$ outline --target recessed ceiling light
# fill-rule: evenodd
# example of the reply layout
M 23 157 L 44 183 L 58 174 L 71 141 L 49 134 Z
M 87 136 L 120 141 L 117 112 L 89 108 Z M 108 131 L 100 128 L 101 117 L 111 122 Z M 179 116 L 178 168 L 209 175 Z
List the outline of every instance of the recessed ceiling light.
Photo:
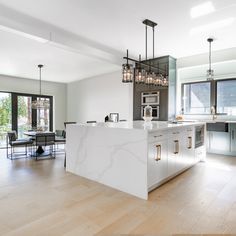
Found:
M 209 14 L 215 11 L 215 9 L 212 3 L 212 2 L 209 1 L 199 5 L 192 8 L 191 9 L 190 14 L 192 18 L 196 18 L 201 16 Z
M 190 34 L 195 34 L 204 32 L 209 31 L 216 29 L 222 28 L 230 25 L 235 21 L 235 18 L 233 17 L 229 18 L 227 18 L 223 20 L 218 21 L 208 24 L 196 27 L 192 29 L 191 28 Z

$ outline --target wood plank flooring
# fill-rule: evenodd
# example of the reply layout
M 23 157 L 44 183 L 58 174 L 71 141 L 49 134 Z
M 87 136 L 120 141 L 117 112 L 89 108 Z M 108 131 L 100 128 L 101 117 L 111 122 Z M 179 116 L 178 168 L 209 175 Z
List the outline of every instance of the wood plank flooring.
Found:
M 207 163 L 201 163 L 149 194 L 149 201 L 144 201 L 108 187 L 65 172 L 63 165 L 64 160 L 62 155 L 53 160 L 36 161 L 26 158 L 11 161 L 5 158 L 5 150 L 0 150 L 0 235 L 18 235 L 35 235 L 63 235 L 67 236 L 80 235 L 88 236 L 93 235 L 103 236 L 114 235 L 133 235 L 194 234 L 236 234 L 236 157 L 226 157 L 209 154 Z

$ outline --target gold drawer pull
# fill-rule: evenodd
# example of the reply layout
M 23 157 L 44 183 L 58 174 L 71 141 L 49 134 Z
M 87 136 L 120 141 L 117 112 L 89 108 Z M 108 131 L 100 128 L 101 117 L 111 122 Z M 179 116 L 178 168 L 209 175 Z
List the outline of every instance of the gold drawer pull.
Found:
M 173 134 L 179 134 L 179 132 L 173 132 Z
M 175 147 L 174 154 L 178 154 L 179 152 L 179 140 L 174 140 Z
M 156 145 L 156 149 L 157 153 L 156 151 L 155 161 L 160 161 L 161 159 L 161 145 Z
M 192 137 L 190 135 L 188 138 L 188 149 L 192 149 Z
M 154 138 L 162 137 L 164 135 L 154 135 Z

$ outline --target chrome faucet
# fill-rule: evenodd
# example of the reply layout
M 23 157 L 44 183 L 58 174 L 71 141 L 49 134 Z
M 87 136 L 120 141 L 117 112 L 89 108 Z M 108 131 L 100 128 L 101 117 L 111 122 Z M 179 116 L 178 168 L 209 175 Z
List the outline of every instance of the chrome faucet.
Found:
M 214 121 L 217 117 L 216 113 L 215 106 L 212 106 L 211 109 L 212 118 Z

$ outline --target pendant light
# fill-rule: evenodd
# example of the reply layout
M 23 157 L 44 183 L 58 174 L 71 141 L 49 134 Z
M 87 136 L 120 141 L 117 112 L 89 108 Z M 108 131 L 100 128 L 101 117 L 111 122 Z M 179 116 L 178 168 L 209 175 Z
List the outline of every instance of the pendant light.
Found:
M 209 69 L 207 71 L 207 80 L 209 81 L 214 80 L 214 71 L 211 66 L 211 43 L 213 42 L 213 38 L 208 38 L 207 40 L 209 43 Z
M 139 62 L 137 68 L 135 68 L 135 82 L 138 84 L 144 84 L 145 82 L 145 78 L 146 78 L 145 74 L 146 74 L 144 69 L 141 68 L 141 63 L 140 65 L 141 61 L 141 55 L 139 55 Z
M 43 65 L 39 64 L 38 66 L 39 70 L 39 98 L 36 99 L 38 100 L 32 101 L 32 109 L 49 109 L 50 105 L 49 100 L 44 99 L 46 98 L 41 97 L 42 93 L 41 95 L 41 72 Z
M 124 83 L 129 83 L 133 82 L 133 65 L 131 64 L 129 64 L 128 59 L 128 49 L 127 51 L 127 60 L 126 64 L 123 64 L 122 67 L 122 72 L 123 76 L 122 81 Z
M 142 22 L 145 26 L 145 54 L 146 56 L 145 60 L 141 61 L 141 56 L 139 56 L 139 62 L 135 59 L 131 58 L 128 57 L 128 49 L 127 52 L 127 56 L 122 58 L 127 60 L 125 65 L 124 63 L 122 66 L 122 75 L 123 73 L 122 82 L 125 83 L 129 83 L 134 81 L 137 84 L 142 84 L 158 86 L 162 86 L 162 82 L 163 76 L 159 73 L 160 69 L 164 74 L 164 70 L 151 63 L 151 61 L 155 62 L 156 61 L 154 60 L 159 58 L 155 58 L 155 28 L 158 24 L 148 19 L 146 19 Z M 153 57 L 151 60 L 147 58 L 148 39 L 148 27 L 152 27 L 153 37 Z M 168 75 L 166 75 L 164 84 L 168 87 Z M 131 61 L 135 63 L 136 67 L 134 72 L 133 71 L 133 65 L 128 63 Z M 135 72 L 134 80 L 133 78 L 133 72 L 134 74 Z M 148 68 L 148 70 L 145 69 Z

